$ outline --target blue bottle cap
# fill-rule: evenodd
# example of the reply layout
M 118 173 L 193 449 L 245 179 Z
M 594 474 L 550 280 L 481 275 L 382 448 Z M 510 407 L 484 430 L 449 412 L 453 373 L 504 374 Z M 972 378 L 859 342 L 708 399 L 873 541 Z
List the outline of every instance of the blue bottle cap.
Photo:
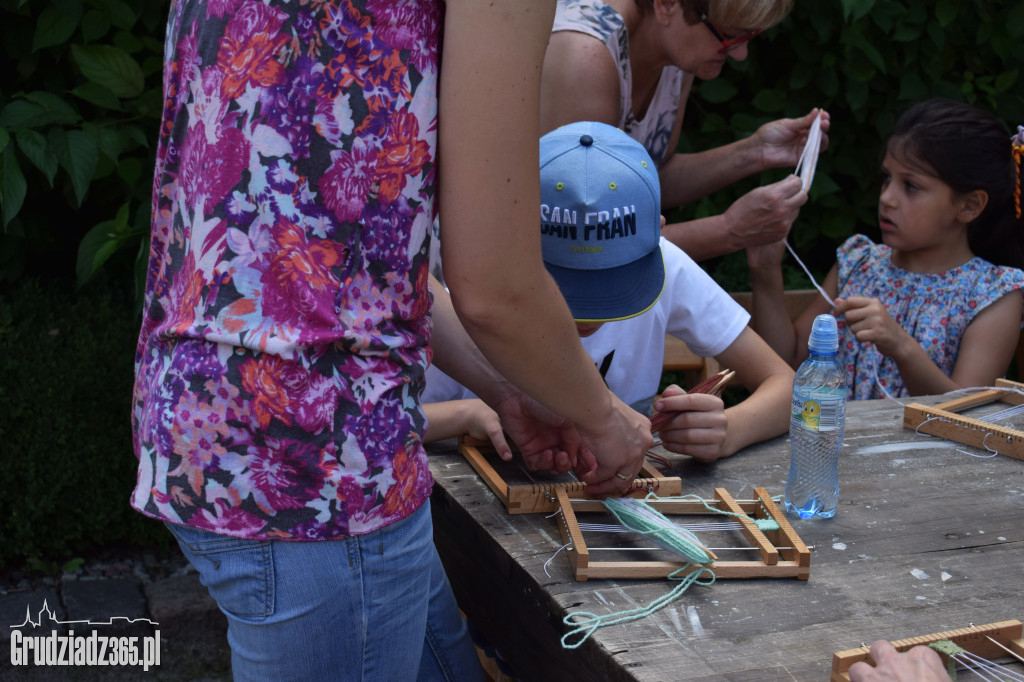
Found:
M 838 332 L 836 319 L 830 314 L 822 314 L 817 316 L 814 320 L 808 343 L 808 347 L 811 353 L 822 354 L 827 354 L 836 353 L 838 349 Z

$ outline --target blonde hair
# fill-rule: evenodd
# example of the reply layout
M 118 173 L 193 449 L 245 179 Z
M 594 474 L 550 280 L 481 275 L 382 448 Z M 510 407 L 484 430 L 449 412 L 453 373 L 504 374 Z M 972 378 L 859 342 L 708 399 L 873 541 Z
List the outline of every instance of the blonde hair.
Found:
M 781 22 L 793 8 L 793 0 L 704 0 L 700 2 L 693 0 L 682 0 L 684 9 L 691 9 L 698 17 L 702 5 L 708 7 L 705 11 L 710 21 L 715 24 L 750 30 L 765 30 Z
M 781 22 L 793 8 L 794 0 L 679 0 L 684 12 L 684 16 L 688 24 L 695 24 L 700 21 L 700 14 L 705 13 L 713 24 L 734 27 L 747 30 L 765 30 Z M 636 5 L 642 14 L 650 10 L 654 0 L 635 0 Z

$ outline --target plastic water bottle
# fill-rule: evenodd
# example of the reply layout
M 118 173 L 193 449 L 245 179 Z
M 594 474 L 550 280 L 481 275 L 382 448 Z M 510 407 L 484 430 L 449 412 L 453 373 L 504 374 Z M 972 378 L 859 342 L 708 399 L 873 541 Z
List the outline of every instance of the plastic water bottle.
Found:
M 816 516 L 830 518 L 835 515 L 838 501 L 838 461 L 844 430 L 846 395 L 845 373 L 837 359 L 838 335 L 836 320 L 832 315 L 825 314 L 815 317 L 808 343 L 810 355 L 796 372 L 793 389 L 790 431 L 791 461 L 785 493 L 786 511 L 807 520 Z

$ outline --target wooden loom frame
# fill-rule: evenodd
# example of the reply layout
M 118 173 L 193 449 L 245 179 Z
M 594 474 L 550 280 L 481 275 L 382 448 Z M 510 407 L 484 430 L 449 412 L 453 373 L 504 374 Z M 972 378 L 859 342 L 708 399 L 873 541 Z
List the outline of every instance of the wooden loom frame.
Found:
M 1002 658 L 1008 655 L 1006 651 L 989 641 L 989 637 L 1012 651 L 1019 656 L 1024 656 L 1024 640 L 1022 636 L 1024 625 L 1018 620 L 1008 620 L 985 625 L 975 626 L 890 642 L 899 651 L 904 651 L 918 645 L 931 643 L 948 639 L 967 651 L 988 659 Z M 830 681 L 835 682 L 850 682 L 848 670 L 855 662 L 864 661 L 872 662 L 869 645 L 834 653 Z
M 810 552 L 764 488 L 755 488 L 756 500 L 737 502 L 724 488 L 715 488 L 716 500 L 706 502 L 710 507 L 742 515 L 735 520 L 742 523 L 741 533 L 758 551 L 760 559 L 745 561 L 715 561 L 705 566 L 714 572 L 716 578 L 797 578 L 805 581 L 809 578 Z M 568 490 L 559 487 L 555 492 L 562 512 L 559 527 L 564 542 L 572 546 L 566 550 L 576 580 L 585 581 L 591 578 L 663 578 L 687 565 L 682 561 L 592 561 L 576 516 L 577 512 L 607 510 L 599 500 L 570 499 Z M 664 514 L 697 515 L 714 514 L 705 507 L 704 501 L 678 500 L 648 500 L 647 504 Z M 748 516 L 760 519 L 774 519 L 778 524 L 779 530 L 761 531 Z M 687 573 L 703 569 L 703 565 L 695 565 Z
M 564 490 L 573 497 L 588 498 L 583 481 L 516 484 L 508 484 L 495 469 L 484 453 L 495 453 L 489 443 L 463 436 L 459 441 L 459 451 L 504 505 L 510 514 L 536 513 L 550 513 L 559 510 L 559 504 L 555 494 L 556 490 Z M 629 494 L 634 497 L 644 496 L 652 491 L 664 496 L 676 496 L 682 493 L 681 480 L 677 477 L 665 477 L 646 462 L 635 482 L 636 489 Z
M 1000 390 L 990 389 L 930 407 L 917 403 L 908 403 L 904 409 L 904 427 L 958 442 L 984 450 L 990 448 L 1002 454 L 1024 461 L 1024 431 L 1011 428 L 960 415 L 960 411 L 998 401 L 1016 405 L 1024 404 L 1024 395 Z M 1024 389 L 1024 384 L 1003 379 L 996 379 L 995 387 Z M 994 436 L 993 443 L 986 448 L 986 441 Z

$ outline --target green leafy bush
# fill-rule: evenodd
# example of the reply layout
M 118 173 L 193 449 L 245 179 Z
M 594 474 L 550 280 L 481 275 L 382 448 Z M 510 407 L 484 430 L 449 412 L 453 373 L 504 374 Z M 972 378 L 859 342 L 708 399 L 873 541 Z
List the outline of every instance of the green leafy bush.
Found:
M 5 290 L 0 288 L 0 450 L 4 454 L 0 473 L 0 539 L 0 567 L 18 565 L 29 559 L 64 562 L 87 549 L 114 542 L 154 545 L 165 543 L 167 534 L 162 525 L 131 510 L 128 501 L 135 482 L 136 461 L 132 453 L 130 418 L 134 349 L 139 327 L 130 294 L 115 294 L 100 280 L 76 294 L 65 286 L 43 285 L 34 280 L 27 280 Z
M 877 223 L 878 178 L 883 142 L 901 112 L 915 101 L 941 96 L 966 101 L 987 109 L 1005 121 L 1011 131 L 1024 121 L 1024 93 L 1019 72 L 1024 60 L 1024 2 L 993 2 L 989 0 L 849 0 L 818 2 L 799 0 L 790 16 L 782 24 L 750 43 L 750 57 L 744 62 L 731 61 L 719 78 L 698 84 L 684 124 L 683 149 L 706 149 L 752 133 L 762 123 L 782 116 L 799 117 L 818 105 L 831 114 L 830 146 L 821 156 L 808 204 L 791 232 L 790 243 L 820 280 L 835 260 L 835 247 L 847 237 L 860 231 L 878 240 Z M 759 183 L 781 179 L 786 171 L 775 171 L 731 187 L 678 212 L 673 218 L 703 217 L 723 212 L 733 200 Z M 745 259 L 741 252 L 713 264 L 715 278 L 729 290 L 750 289 Z M 811 283 L 794 265 L 787 274 L 788 288 L 806 288 Z
M 109 258 L 123 249 L 128 253 L 118 255 L 121 273 L 127 276 L 148 230 L 153 151 L 161 110 L 162 41 L 168 2 L 139 0 L 0 0 L 0 46 L 6 67 L 0 73 L 0 279 L 12 281 L 23 274 L 55 266 L 76 274 L 80 284 L 90 278 Z

